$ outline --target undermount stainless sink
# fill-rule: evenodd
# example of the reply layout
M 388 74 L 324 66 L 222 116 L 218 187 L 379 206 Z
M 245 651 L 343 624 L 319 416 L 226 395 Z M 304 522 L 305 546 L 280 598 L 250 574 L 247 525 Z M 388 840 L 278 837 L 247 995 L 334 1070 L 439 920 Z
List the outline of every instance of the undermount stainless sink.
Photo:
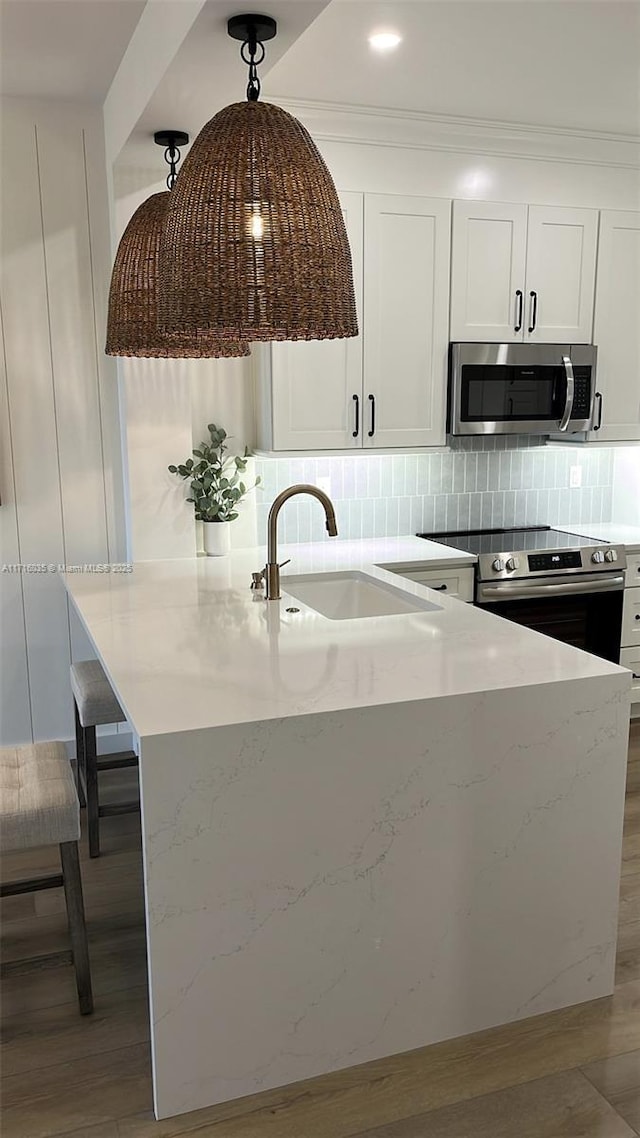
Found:
M 281 583 L 283 592 L 329 619 L 344 620 L 395 615 L 406 615 L 429 611 L 440 611 L 441 606 L 412 596 L 402 589 L 375 579 L 359 571 L 345 571 L 289 576 L 283 576 Z

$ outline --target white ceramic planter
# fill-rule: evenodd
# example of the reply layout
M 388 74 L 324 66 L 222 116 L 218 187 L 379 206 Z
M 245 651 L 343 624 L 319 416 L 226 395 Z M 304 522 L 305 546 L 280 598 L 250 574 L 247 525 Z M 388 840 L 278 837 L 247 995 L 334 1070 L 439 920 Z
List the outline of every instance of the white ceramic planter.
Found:
M 231 522 L 203 522 L 203 544 L 205 553 L 209 556 L 225 556 L 230 552 L 231 546 Z

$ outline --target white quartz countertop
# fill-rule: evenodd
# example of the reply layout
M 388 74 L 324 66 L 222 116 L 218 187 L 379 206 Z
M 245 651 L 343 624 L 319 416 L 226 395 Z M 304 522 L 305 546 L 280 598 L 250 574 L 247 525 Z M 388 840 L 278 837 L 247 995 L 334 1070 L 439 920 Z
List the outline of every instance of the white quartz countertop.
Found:
M 296 601 L 299 613 L 288 615 L 284 579 L 282 602 L 267 602 L 249 590 L 251 572 L 264 566 L 265 549 L 240 550 L 227 558 L 204 558 L 136 563 L 130 573 L 66 574 L 66 588 L 135 732 L 140 737 L 406 701 L 413 701 L 606 675 L 620 671 L 618 667 L 379 568 L 385 563 L 438 568 L 474 564 L 473 557 L 421 539 L 412 537 L 351 542 L 327 539 L 320 543 L 280 547 L 279 560 L 292 559 L 282 575 L 356 568 L 438 605 L 437 611 L 349 620 L 330 620 Z
M 629 551 L 640 550 L 640 526 L 633 526 L 614 523 L 589 523 L 579 524 L 573 523 L 566 525 L 560 525 L 556 528 L 593 537 L 597 540 L 625 546 Z
M 330 571 L 344 569 L 366 569 L 372 565 L 394 564 L 421 566 L 436 570 L 476 565 L 477 559 L 475 555 L 432 541 L 414 536 L 402 536 L 383 538 L 356 540 L 328 539 L 320 542 L 279 546 L 280 562 L 290 556 L 293 562 L 284 572 Z M 254 561 L 258 558 L 258 567 L 262 566 L 266 555 L 264 549 L 249 551 Z

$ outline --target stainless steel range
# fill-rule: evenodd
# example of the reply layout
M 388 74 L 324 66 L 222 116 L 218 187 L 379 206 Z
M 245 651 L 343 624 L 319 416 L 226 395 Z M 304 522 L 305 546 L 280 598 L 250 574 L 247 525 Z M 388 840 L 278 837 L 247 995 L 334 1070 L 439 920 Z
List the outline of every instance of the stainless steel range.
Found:
M 545 527 L 519 527 L 521 528 L 443 532 L 418 535 L 477 555 L 475 603 L 499 615 L 614 662 L 619 660 L 624 581 L 626 560 L 624 548 L 586 536 Z

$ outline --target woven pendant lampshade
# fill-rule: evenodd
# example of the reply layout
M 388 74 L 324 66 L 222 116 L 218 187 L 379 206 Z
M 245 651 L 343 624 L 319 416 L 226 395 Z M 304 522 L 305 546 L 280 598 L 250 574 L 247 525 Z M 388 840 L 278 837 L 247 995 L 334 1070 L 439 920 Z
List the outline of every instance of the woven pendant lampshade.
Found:
M 112 273 L 108 312 L 106 353 L 110 355 L 151 358 L 197 358 L 236 357 L 250 355 L 249 344 L 229 340 L 222 342 L 214 339 L 209 332 L 172 335 L 161 333 L 158 324 L 158 299 L 160 244 L 171 192 L 162 192 L 153 195 L 138 208 L 130 220 L 119 244 Z M 164 157 L 169 167 L 167 187 L 172 190 L 181 153 L 179 148 L 189 142 L 189 134 L 175 130 L 161 130 L 154 133 L 154 143 L 165 148 Z
M 358 330 L 350 250 L 343 217 L 333 180 L 309 133 L 299 121 L 279 107 L 258 101 L 250 94 L 249 101 L 233 104 L 220 111 L 201 131 L 184 162 L 171 195 L 162 241 L 159 325 L 166 333 L 188 335 L 207 331 L 220 340 L 251 341 L 324 339 L 357 336 Z
M 171 192 L 163 191 L 153 195 L 138 207 L 127 225 L 118 248 L 112 273 L 108 309 L 106 355 L 154 358 L 207 358 L 247 356 L 251 352 L 248 343 L 215 340 L 210 333 L 192 332 L 186 335 L 168 335 L 160 331 L 158 324 L 158 291 L 160 243 Z

